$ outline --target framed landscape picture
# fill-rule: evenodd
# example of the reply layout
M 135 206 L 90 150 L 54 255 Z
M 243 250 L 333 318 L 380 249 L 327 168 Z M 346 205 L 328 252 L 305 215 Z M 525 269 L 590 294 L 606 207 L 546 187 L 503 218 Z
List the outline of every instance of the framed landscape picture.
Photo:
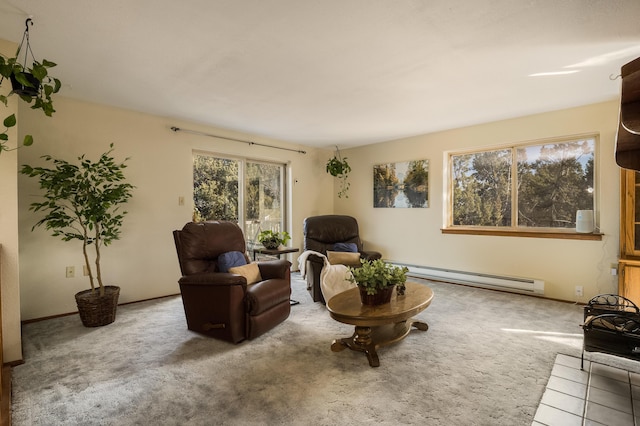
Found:
M 374 208 L 425 208 L 429 207 L 428 196 L 428 160 L 417 160 L 412 161 L 374 165 L 373 174 L 374 186 Z

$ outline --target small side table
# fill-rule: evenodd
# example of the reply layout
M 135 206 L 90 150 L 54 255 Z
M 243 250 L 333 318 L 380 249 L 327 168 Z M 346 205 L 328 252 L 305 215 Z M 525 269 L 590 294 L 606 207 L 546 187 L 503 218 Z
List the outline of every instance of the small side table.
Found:
M 275 256 L 279 259 L 282 254 L 285 254 L 297 252 L 300 250 L 297 248 L 287 248 L 277 249 L 257 248 L 253 248 L 253 260 L 256 261 L 256 254 L 263 254 L 268 255 Z
M 297 248 L 270 249 L 266 248 L 253 248 L 253 260 L 256 261 L 256 254 L 263 254 L 268 255 L 275 256 L 279 259 L 282 254 L 294 253 L 300 250 Z M 290 300 L 290 305 L 296 305 L 301 302 L 291 299 Z

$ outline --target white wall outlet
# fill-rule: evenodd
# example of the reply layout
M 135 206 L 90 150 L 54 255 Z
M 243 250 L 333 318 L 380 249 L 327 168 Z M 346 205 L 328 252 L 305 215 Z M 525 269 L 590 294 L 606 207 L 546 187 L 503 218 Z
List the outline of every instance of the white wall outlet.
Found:
M 184 206 L 185 201 L 184 196 L 179 196 L 178 199 L 178 205 L 180 206 Z
M 575 286 L 575 296 L 580 297 L 584 296 L 583 295 L 583 286 Z
M 73 266 L 67 266 L 66 269 L 66 278 L 73 278 L 75 275 L 75 267 Z

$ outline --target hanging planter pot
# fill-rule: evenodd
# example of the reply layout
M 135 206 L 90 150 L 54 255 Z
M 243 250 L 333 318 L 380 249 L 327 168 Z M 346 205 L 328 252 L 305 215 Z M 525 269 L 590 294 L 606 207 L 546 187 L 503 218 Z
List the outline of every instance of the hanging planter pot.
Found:
M 338 193 L 338 197 L 341 198 L 343 197 L 348 198 L 347 194 L 350 186 L 350 183 L 347 181 L 349 173 L 351 172 L 351 168 L 348 162 L 346 157 L 342 158 L 339 150 L 336 145 L 336 153 L 333 158 L 328 161 L 326 165 L 326 171 L 331 175 L 339 179 L 340 181 L 340 189 Z
M 61 87 L 60 80 L 49 75 L 49 69 L 57 65 L 53 62 L 44 59 L 40 61 L 36 60 L 31 49 L 29 38 L 29 26 L 34 24 L 30 18 L 25 21 L 25 29 L 22 40 L 14 57 L 6 57 L 0 54 L 0 87 L 6 81 L 11 81 L 12 91 L 6 95 L 0 95 L 3 103 L 7 106 L 7 98 L 15 94 L 24 102 L 31 104 L 31 109 L 41 109 L 46 116 L 51 116 L 55 111 L 53 106 L 52 95 L 57 94 Z M 0 154 L 6 150 L 11 150 L 8 146 L 9 136 L 8 129 L 17 125 L 15 114 L 10 114 L 1 121 L 4 126 L 4 131 L 0 130 Z M 23 147 L 33 144 L 33 136 L 26 133 L 22 142 Z
M 33 74 L 29 73 L 22 72 L 18 76 L 13 72 L 10 77 L 13 92 L 21 96 L 35 97 L 38 96 L 40 88 L 40 81 Z M 30 84 L 26 84 L 27 81 Z

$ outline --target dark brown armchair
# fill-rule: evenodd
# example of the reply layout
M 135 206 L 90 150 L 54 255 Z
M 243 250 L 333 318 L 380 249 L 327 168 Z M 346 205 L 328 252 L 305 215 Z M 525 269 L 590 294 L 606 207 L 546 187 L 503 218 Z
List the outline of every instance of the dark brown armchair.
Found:
M 374 251 L 365 251 L 359 235 L 359 227 L 356 219 L 350 216 L 340 215 L 324 215 L 305 218 L 303 226 L 304 240 L 304 251 L 311 250 L 327 256 L 327 251 L 334 251 L 337 243 L 354 244 L 362 259 L 373 260 L 381 258 L 381 253 Z M 315 302 L 319 301 L 326 303 L 321 291 L 320 275 L 324 264 L 324 259 L 315 255 L 308 255 L 306 263 L 306 272 L 307 288 Z
M 180 289 L 187 321 L 188 329 L 235 343 L 248 339 L 256 338 L 284 321 L 290 315 L 290 262 L 283 260 L 266 261 L 240 268 L 244 274 L 220 271 L 219 260 L 224 253 L 239 252 L 245 261 L 249 265 L 243 233 L 236 223 L 224 221 L 196 222 L 187 223 L 182 229 L 173 232 L 182 276 L 179 280 Z M 249 277 L 258 281 L 249 285 L 244 269 L 259 271 L 259 276 Z

